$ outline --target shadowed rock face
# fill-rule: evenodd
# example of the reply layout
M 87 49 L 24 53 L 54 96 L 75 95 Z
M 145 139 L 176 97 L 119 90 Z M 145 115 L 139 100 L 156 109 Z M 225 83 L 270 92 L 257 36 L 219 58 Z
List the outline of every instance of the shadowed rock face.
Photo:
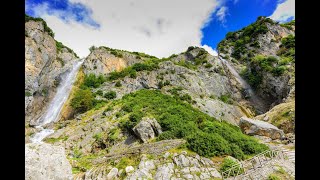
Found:
M 73 179 L 70 162 L 66 159 L 65 152 L 64 148 L 59 146 L 55 146 L 48 144 L 43 143 L 39 144 L 30 143 L 25 145 L 25 180 L 41 180 L 45 179 L 50 180 L 71 180 Z
M 226 57 L 228 61 L 236 70 L 240 74 L 245 68 L 249 69 L 253 69 L 260 72 L 262 78 L 261 82 L 255 90 L 257 95 L 263 99 L 264 103 L 268 105 L 268 109 L 269 109 L 276 105 L 285 101 L 293 95 L 294 96 L 295 89 L 295 85 L 294 81 L 295 77 L 294 73 L 295 71 L 295 64 L 293 61 L 291 64 L 287 65 L 288 71 L 278 76 L 270 72 L 262 70 L 261 67 L 256 66 L 255 63 L 249 63 L 248 59 L 252 58 L 257 55 L 272 56 L 276 57 L 280 59 L 279 50 L 281 51 L 282 39 L 291 35 L 295 36 L 295 27 L 293 24 L 290 29 L 282 26 L 278 23 L 273 22 L 273 24 L 267 21 L 263 23 L 268 30 L 264 33 L 259 33 L 247 43 L 245 43 L 241 46 L 245 49 L 245 52 L 240 54 L 238 58 L 237 58 L 232 55 L 236 48 L 236 42 L 244 39 L 239 38 L 244 31 L 242 30 L 234 32 L 234 38 L 227 38 L 219 44 L 219 48 L 223 47 L 223 51 L 219 49 L 219 55 Z M 266 18 L 263 18 L 252 24 L 256 24 L 262 22 Z M 246 36 L 251 38 L 249 34 Z M 255 42 L 257 46 L 253 45 Z
M 282 139 L 284 136 L 284 132 L 273 125 L 269 123 L 262 121 L 258 120 L 254 120 L 249 118 L 242 117 L 240 120 L 239 126 L 244 133 L 250 135 L 257 135 L 270 137 L 272 139 Z
M 72 65 L 75 60 L 77 59 L 75 54 L 73 52 L 69 52 L 68 48 L 57 49 L 56 42 L 44 29 L 43 23 L 30 20 L 25 23 L 25 88 L 26 95 L 25 96 L 25 101 L 26 123 L 28 124 L 31 120 L 35 120 L 39 118 L 47 108 L 48 104 L 55 94 L 56 88 L 59 84 L 59 80 Z

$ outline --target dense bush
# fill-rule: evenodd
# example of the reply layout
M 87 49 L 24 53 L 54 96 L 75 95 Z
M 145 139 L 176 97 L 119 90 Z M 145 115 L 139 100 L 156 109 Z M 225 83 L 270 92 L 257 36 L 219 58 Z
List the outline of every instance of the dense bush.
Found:
M 149 116 L 155 117 L 160 124 L 164 132 L 158 137 L 159 140 L 164 139 L 168 139 L 181 138 L 186 139 L 188 143 L 187 147 L 203 156 L 228 155 L 232 155 L 240 159 L 244 158 L 244 155 L 255 154 L 261 152 L 268 148 L 264 145 L 260 144 L 253 138 L 243 134 L 239 128 L 224 122 L 220 122 L 206 114 L 194 108 L 189 104 L 184 102 L 177 98 L 162 94 L 160 91 L 154 90 L 142 90 L 126 95 L 121 100 L 114 102 L 109 106 L 114 106 L 117 104 L 122 104 L 123 110 L 129 113 L 129 118 L 122 119 L 120 123 L 121 127 L 130 131 L 146 114 Z
M 88 74 L 90 75 L 85 75 L 84 81 L 82 85 L 82 88 L 88 87 L 91 88 L 97 88 L 106 81 L 106 78 L 102 75 L 97 76 L 94 74 Z
M 111 91 L 104 93 L 104 97 L 107 99 L 112 99 L 116 98 L 116 92 L 114 91 Z
M 91 91 L 88 89 L 80 89 L 78 90 L 77 90 L 72 100 L 71 101 L 71 106 L 76 112 L 81 113 L 85 112 L 93 107 L 94 103 L 94 98 Z

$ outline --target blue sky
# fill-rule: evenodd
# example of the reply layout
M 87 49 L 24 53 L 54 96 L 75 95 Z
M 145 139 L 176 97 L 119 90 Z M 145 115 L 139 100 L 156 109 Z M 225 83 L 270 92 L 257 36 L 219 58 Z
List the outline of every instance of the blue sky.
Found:
M 102 45 L 114 48 L 145 52 L 160 57 L 167 57 L 174 53 L 179 53 L 186 50 L 187 46 L 201 46 L 214 55 L 218 43 L 223 40 L 227 32 L 238 30 L 256 21 L 258 16 L 267 16 L 277 21 L 284 22 L 288 21 L 294 18 L 294 8 L 295 0 L 187 0 L 89 0 L 26 0 L 26 13 L 35 17 L 41 17 L 46 20 L 55 33 L 55 38 L 73 49 L 82 57 L 88 55 L 89 51 L 88 48 L 92 45 L 98 46 Z
M 228 1 L 225 6 L 228 9 L 224 18 L 222 19 L 217 18 L 217 13 L 212 14 L 212 20 L 207 26 L 202 29 L 203 35 L 201 42 L 201 44 L 206 44 L 212 47 L 212 48 L 216 48 L 218 43 L 225 38 L 226 33 L 231 31 L 235 31 L 239 30 L 248 25 L 256 21 L 258 16 L 269 16 L 273 13 L 277 6 L 277 0 L 239 0 L 235 3 L 234 1 Z

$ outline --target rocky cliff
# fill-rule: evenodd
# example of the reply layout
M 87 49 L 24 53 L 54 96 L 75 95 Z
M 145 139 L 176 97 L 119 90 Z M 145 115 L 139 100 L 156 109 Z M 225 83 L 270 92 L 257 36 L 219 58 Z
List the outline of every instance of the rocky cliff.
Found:
M 72 62 L 78 59 L 77 55 L 69 48 L 54 39 L 54 33 L 41 18 L 33 18 L 26 15 L 25 26 L 25 109 L 26 125 L 33 125 L 37 124 L 37 120 L 44 112 L 49 102 L 55 94 L 56 88 L 64 74 L 69 69 L 72 64 Z
M 247 80 L 257 94 L 268 106 L 269 111 L 264 111 L 265 114 L 257 116 L 257 119 L 264 120 L 272 123 L 278 127 L 283 129 L 287 132 L 294 132 L 294 126 L 295 78 L 295 29 L 294 20 L 284 24 L 280 24 L 264 17 L 260 17 L 256 22 L 238 31 L 228 33 L 225 40 L 221 41 L 219 44 L 219 55 L 221 56 L 232 64 L 241 76 Z

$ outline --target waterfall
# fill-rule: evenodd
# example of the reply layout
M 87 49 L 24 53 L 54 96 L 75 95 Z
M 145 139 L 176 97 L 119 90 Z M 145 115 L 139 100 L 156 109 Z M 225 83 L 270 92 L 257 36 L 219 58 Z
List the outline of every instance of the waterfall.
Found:
M 222 62 L 229 70 L 234 76 L 236 79 L 244 89 L 248 97 L 250 102 L 253 104 L 256 109 L 258 114 L 260 114 L 266 111 L 267 109 L 266 105 L 263 102 L 255 93 L 252 88 L 239 74 L 229 63 L 229 62 L 224 59 L 220 56 L 218 56 L 219 58 Z
M 79 59 L 81 60 L 76 60 L 73 65 L 62 80 L 60 84 L 57 89 L 57 92 L 50 103 L 48 108 L 46 111 L 37 121 L 40 124 L 35 128 L 39 128 L 41 131 L 35 134 L 30 140 L 33 142 L 40 142 L 46 137 L 54 132 L 54 130 L 50 129 L 44 129 L 42 126 L 52 122 L 56 122 L 59 118 L 60 113 L 64 104 L 68 98 L 68 97 L 70 93 L 78 71 L 83 62 L 83 59 Z

